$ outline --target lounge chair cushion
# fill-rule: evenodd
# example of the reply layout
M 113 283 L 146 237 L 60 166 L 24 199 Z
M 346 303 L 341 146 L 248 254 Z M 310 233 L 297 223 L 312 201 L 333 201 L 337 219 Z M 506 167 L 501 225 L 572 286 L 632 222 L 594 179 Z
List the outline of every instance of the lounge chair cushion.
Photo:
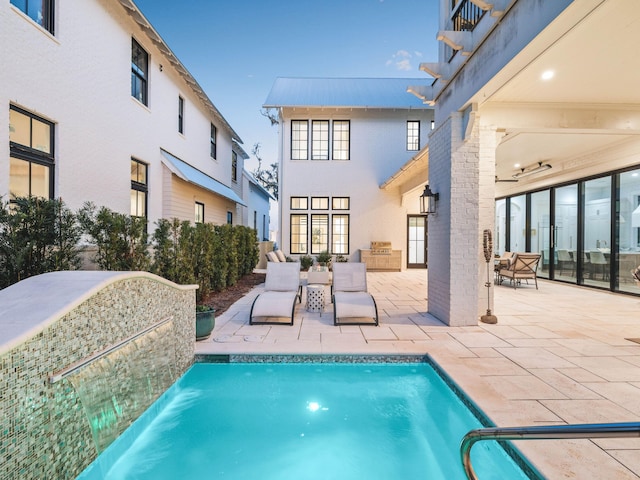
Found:
M 299 289 L 300 281 L 299 264 L 291 262 L 267 264 L 267 272 L 265 282 L 265 291 L 291 291 L 295 292 Z
M 336 318 L 376 318 L 377 314 L 375 304 L 371 295 L 367 292 L 336 292 L 334 295 L 334 307 L 336 310 Z
M 363 263 L 349 263 L 344 266 L 338 264 L 334 265 L 333 272 L 333 285 L 334 291 L 357 292 L 367 291 L 366 276 L 366 265 Z
M 252 314 L 251 312 L 252 317 L 286 317 L 289 321 L 292 316 L 292 311 L 297 295 L 297 290 L 293 292 L 277 291 L 262 292 L 256 299 L 253 305 Z
M 299 264 L 290 262 L 269 262 L 267 265 L 267 270 L 265 282 L 265 291 L 257 296 L 253 302 L 250 314 L 250 324 L 261 323 L 281 323 L 283 322 L 274 320 L 278 317 L 284 317 L 291 326 L 294 322 L 295 304 L 296 299 L 299 299 L 300 277 Z
M 267 258 L 269 262 L 276 262 L 276 263 L 280 262 L 279 258 L 278 257 L 274 251 L 271 251 L 266 253 Z
M 282 251 L 280 250 L 275 250 L 275 254 L 280 262 L 285 262 L 287 261 L 286 257 Z

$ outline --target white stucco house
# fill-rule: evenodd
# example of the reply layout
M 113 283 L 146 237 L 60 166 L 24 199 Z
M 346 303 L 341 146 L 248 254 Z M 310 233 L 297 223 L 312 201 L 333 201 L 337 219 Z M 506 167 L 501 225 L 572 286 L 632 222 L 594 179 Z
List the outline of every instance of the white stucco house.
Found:
M 409 187 L 388 183 L 396 173 L 419 155 L 432 127 L 433 108 L 406 91 L 409 84 L 421 88 L 432 82 L 425 79 L 322 78 L 277 78 L 263 107 L 276 110 L 279 120 L 279 225 L 277 242 L 285 254 L 297 258 L 304 255 L 316 256 L 324 251 L 356 261 L 371 253 L 372 242 L 387 242 L 393 252 L 393 261 L 387 255 L 372 258 L 378 265 L 368 264 L 369 268 L 400 270 L 409 267 L 425 267 L 425 237 L 424 218 L 419 212 L 418 198 L 424 189 L 424 182 Z
M 493 231 L 495 252 L 528 251 L 541 253 L 540 277 L 628 294 L 640 294 L 629 272 L 640 263 L 640 88 L 640 71 L 632 51 L 640 42 L 640 6 L 636 0 L 558 0 L 541 2 L 530 0 L 440 0 L 440 31 L 431 33 L 439 43 L 438 61 L 422 63 L 421 69 L 434 78 L 432 85 L 415 93 L 426 103 L 435 107 L 435 128 L 429 137 L 428 172 L 424 179 L 439 196 L 436 214 L 429 216 L 428 285 L 428 312 L 451 325 L 475 325 L 487 308 L 485 262 L 482 245 L 483 230 Z
M 6 113 L 0 116 L 0 130 L 10 134 L 0 138 L 0 194 L 5 200 L 14 195 L 34 195 L 62 199 L 74 211 L 88 201 L 120 212 L 147 217 L 151 231 L 158 218 L 176 218 L 197 222 L 227 223 L 252 225 L 247 209 L 249 192 L 243 190 L 244 160 L 248 158 L 238 134 L 132 1 L 124 0 L 109 2 L 90 0 L 74 3 L 72 8 L 64 8 L 64 2 L 49 0 L 34 3 L 15 0 L 0 5 L 0 64 L 0 104 Z M 264 210 L 253 198 L 253 210 Z

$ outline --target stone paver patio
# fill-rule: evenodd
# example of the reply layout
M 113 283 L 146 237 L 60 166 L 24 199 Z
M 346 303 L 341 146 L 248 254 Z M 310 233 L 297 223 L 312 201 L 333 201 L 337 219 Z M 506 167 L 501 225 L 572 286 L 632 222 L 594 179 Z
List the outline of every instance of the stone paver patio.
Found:
M 514 290 L 505 285 L 495 287 L 495 313 L 499 324 L 464 327 L 449 327 L 427 314 L 426 270 L 410 270 L 397 273 L 368 273 L 369 289 L 376 299 L 380 316 L 380 326 L 334 326 L 331 305 L 323 314 L 306 312 L 304 302 L 297 306 L 294 326 L 248 325 L 251 302 L 262 289 L 258 287 L 237 302 L 216 320 L 216 327 L 209 340 L 196 343 L 196 353 L 231 354 L 429 354 L 498 426 L 514 426 L 577 423 L 635 422 L 640 421 L 640 344 L 627 340 L 640 337 L 640 298 L 541 280 L 537 291 L 533 285 Z M 640 479 L 640 439 L 627 439 L 522 441 L 514 443 L 547 478 Z

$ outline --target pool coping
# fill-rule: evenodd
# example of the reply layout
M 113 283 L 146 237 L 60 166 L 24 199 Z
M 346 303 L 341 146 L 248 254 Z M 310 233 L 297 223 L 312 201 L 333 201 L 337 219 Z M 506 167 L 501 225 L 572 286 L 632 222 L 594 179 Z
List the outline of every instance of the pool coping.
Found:
M 194 364 L 201 363 L 223 364 L 230 363 L 350 363 L 354 364 L 377 363 L 422 363 L 430 365 L 438 375 L 455 394 L 458 398 L 471 412 L 474 417 L 485 427 L 497 427 L 470 397 L 446 372 L 436 361 L 433 357 L 428 354 L 337 354 L 213 354 L 199 353 L 194 356 Z M 517 448 L 510 441 L 496 441 L 501 447 L 530 480 L 544 480 L 545 478 Z

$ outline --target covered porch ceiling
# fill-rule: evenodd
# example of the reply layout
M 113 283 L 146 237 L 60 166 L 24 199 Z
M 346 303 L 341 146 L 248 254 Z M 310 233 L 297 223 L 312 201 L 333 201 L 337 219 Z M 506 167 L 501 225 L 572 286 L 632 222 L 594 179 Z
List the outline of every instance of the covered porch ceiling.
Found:
M 579 163 L 572 160 L 640 137 L 640 65 L 635 51 L 640 42 L 640 5 L 637 0 L 578 0 L 570 6 L 499 73 L 476 93 L 469 103 L 477 105 L 482 123 L 496 125 L 501 138 L 496 154 L 496 174 L 499 179 L 509 179 L 522 168 L 534 166 L 541 162 L 550 163 L 554 168 L 534 177 L 555 176 L 569 168 L 580 169 Z

